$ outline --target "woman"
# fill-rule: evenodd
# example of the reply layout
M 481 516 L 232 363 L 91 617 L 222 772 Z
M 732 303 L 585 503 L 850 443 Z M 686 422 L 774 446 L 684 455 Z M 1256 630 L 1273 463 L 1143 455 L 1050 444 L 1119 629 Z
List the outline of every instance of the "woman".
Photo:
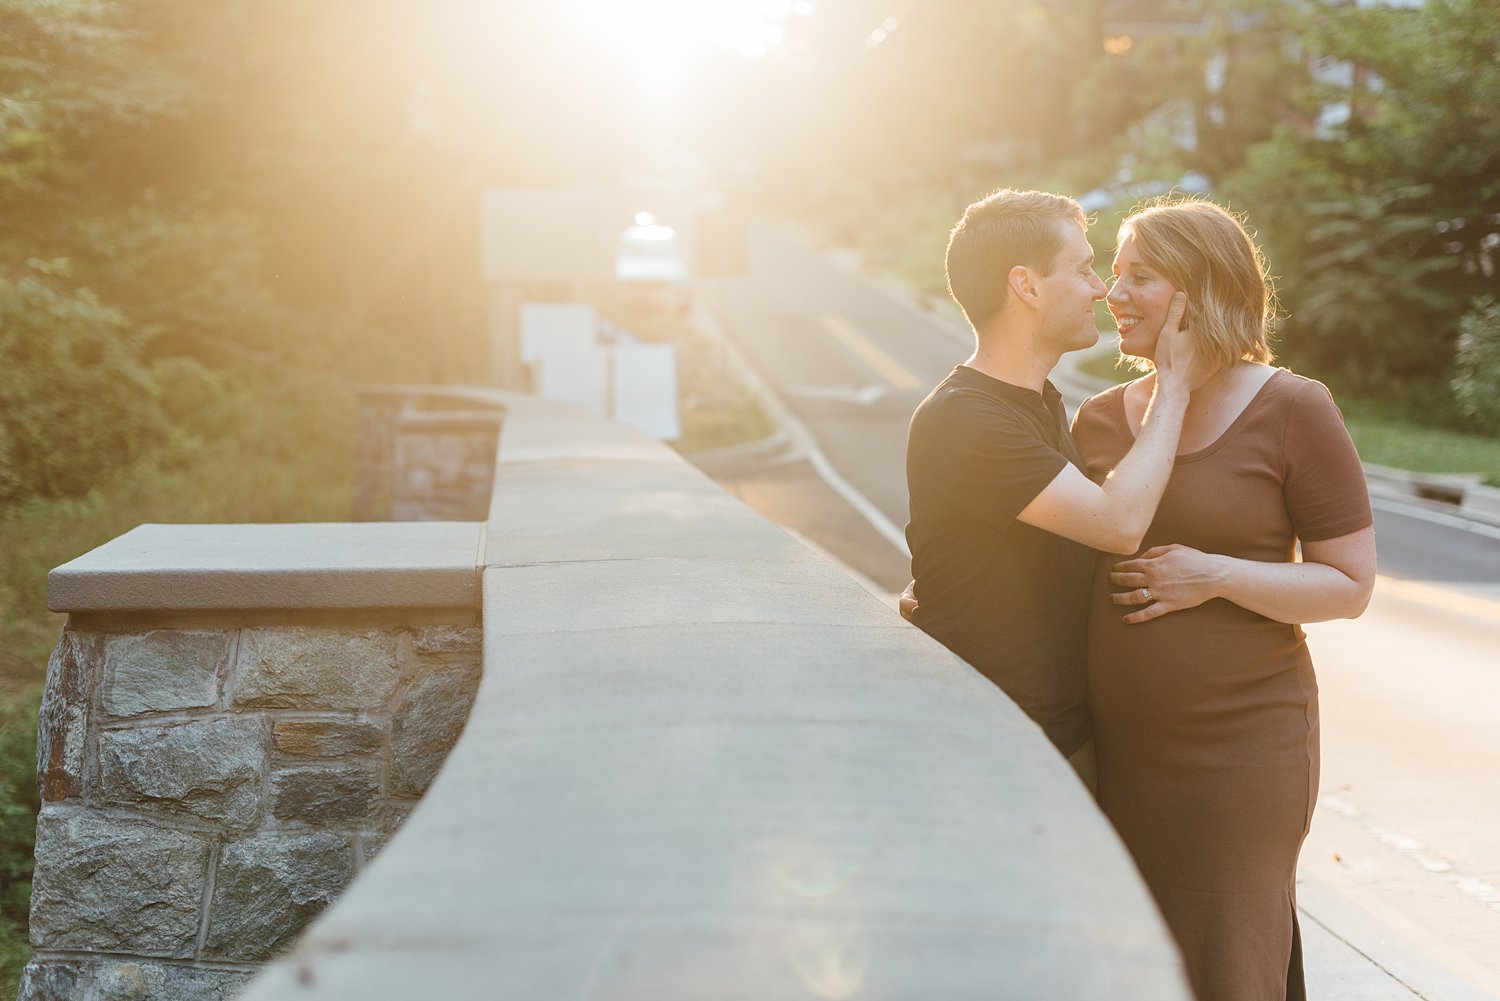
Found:
M 1236 218 L 1205 200 L 1146 207 L 1123 222 L 1108 305 L 1119 326 L 1122 353 L 1148 365 L 1173 293 L 1188 293 L 1187 324 L 1200 354 L 1216 356 L 1224 367 L 1192 396 L 1174 470 L 1140 554 L 1130 560 L 1098 560 L 1089 636 L 1089 698 L 1096 725 L 1099 803 L 1130 848 L 1184 954 L 1190 980 L 1201 1001 L 1242 1001 L 1304 997 L 1294 890 L 1296 859 L 1314 808 L 1319 762 L 1316 682 L 1299 623 L 1361 615 L 1376 573 L 1372 517 L 1361 468 L 1337 409 L 1323 385 L 1272 367 L 1266 334 L 1274 309 L 1262 259 Z M 1103 478 L 1128 450 L 1150 397 L 1153 374 L 1090 398 L 1075 416 L 1074 433 L 1091 477 Z

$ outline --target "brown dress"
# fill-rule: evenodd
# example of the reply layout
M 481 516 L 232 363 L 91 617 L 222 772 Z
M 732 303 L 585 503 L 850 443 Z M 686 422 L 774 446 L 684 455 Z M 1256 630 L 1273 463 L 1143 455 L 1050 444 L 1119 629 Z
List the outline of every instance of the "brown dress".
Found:
M 1182 950 L 1190 980 L 1201 1001 L 1273 1001 L 1304 996 L 1294 892 L 1296 859 L 1314 808 L 1319 768 L 1317 687 L 1301 627 L 1271 620 L 1220 598 L 1134 626 L 1120 621 L 1131 609 L 1111 604 L 1107 575 L 1116 560 L 1104 553 L 1096 568 L 1089 634 L 1089 700 L 1096 727 L 1100 805 L 1130 849 Z M 1371 525 L 1372 517 L 1362 471 L 1338 411 L 1325 386 L 1278 370 L 1219 439 L 1201 451 L 1180 455 L 1142 549 L 1173 543 L 1253 561 L 1291 562 L 1297 542 L 1335 538 Z M 1087 400 L 1075 419 L 1074 434 L 1091 477 L 1102 480 L 1134 443 L 1125 415 L 1123 386 Z

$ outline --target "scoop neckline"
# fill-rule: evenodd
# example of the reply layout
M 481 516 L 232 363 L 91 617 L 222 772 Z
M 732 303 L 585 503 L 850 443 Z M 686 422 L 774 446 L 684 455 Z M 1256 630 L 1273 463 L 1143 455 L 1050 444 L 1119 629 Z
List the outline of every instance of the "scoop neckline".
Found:
M 1260 402 L 1271 384 L 1278 381 L 1282 375 L 1290 373 L 1284 368 L 1275 368 L 1237 415 L 1216 439 L 1202 448 L 1189 453 L 1179 453 L 1174 458 L 1174 464 L 1194 461 L 1209 456 L 1229 441 Z M 1130 426 L 1125 408 L 1125 391 L 1129 383 L 1120 385 L 1115 395 L 1114 408 L 1115 418 L 1119 427 L 1133 447 L 1138 437 Z

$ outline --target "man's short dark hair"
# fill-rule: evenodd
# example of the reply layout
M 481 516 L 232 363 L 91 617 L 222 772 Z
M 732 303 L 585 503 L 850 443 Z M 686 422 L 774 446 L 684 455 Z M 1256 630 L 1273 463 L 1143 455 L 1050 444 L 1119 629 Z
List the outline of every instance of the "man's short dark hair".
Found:
M 1065 219 L 1086 228 L 1086 217 L 1080 205 L 1069 197 L 1040 191 L 1001 189 L 968 206 L 951 232 L 946 252 L 945 267 L 949 291 L 973 325 L 983 324 L 998 314 L 1005 304 L 1009 289 L 1008 274 L 1017 265 L 1029 266 L 1044 275 L 1051 274 L 1053 261 L 1064 242 L 1056 222 Z

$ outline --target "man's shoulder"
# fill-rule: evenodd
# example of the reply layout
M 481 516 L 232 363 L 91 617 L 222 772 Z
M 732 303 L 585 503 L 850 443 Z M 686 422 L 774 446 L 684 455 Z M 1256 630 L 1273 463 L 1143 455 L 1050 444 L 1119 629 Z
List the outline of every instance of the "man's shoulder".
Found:
M 919 405 L 914 414 L 913 423 L 921 422 L 942 424 L 959 423 L 966 425 L 994 420 L 1005 420 L 1018 412 L 1015 405 L 998 395 L 964 378 L 960 372 L 955 372 L 936 387 Z

